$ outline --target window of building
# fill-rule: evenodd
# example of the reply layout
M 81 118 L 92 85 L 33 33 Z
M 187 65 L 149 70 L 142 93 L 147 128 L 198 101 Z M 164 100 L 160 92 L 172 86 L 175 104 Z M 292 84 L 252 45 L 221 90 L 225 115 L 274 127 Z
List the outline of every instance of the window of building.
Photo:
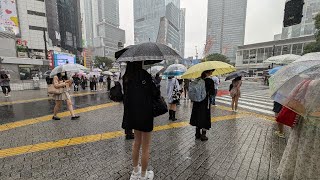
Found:
M 36 74 L 39 74 L 39 69 L 35 67 L 37 66 L 31 65 L 19 65 L 18 68 L 19 68 L 20 80 L 29 80 L 36 76 Z
M 44 30 L 47 31 L 47 28 L 35 26 L 29 26 L 30 31 L 31 30 L 35 30 L 42 31 Z
M 264 59 L 264 48 L 259 48 L 261 49 L 258 49 L 257 59 L 257 63 L 262 63 Z
M 275 46 L 274 53 L 275 56 L 281 55 L 281 52 L 282 46 Z
M 251 51 L 250 49 L 250 54 L 249 58 L 251 59 L 255 59 L 256 58 L 256 54 L 257 50 L 256 49 L 252 49 Z
M 301 44 L 294 44 L 292 47 L 292 54 L 301 55 L 303 51 L 302 47 L 304 46 Z
M 249 61 L 247 60 L 243 60 L 243 64 L 248 64 Z
M 284 45 L 282 49 L 282 53 L 283 55 L 288 54 L 292 53 L 291 52 L 291 45 Z
M 243 53 L 243 59 L 249 59 L 249 50 L 244 50 Z
M 27 10 L 27 13 L 31 15 L 41 16 L 45 17 L 47 15 L 44 13 L 35 11 Z
M 265 60 L 272 56 L 273 56 L 273 48 L 271 47 L 267 48 L 265 48 L 265 52 L 264 56 L 266 56 L 264 58 Z

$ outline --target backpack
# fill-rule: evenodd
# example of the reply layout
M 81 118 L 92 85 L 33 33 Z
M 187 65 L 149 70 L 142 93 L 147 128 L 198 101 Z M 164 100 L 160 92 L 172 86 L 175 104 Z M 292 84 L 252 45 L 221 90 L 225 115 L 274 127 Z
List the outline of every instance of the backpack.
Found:
M 206 93 L 205 81 L 203 79 L 199 78 L 198 78 L 191 82 L 190 81 L 189 89 L 189 93 L 188 93 L 190 100 L 195 102 L 199 102 L 203 101 L 206 97 L 207 94 Z
M 233 86 L 232 82 L 229 86 L 229 92 L 232 90 Z
M 113 101 L 118 102 L 122 102 L 123 100 L 122 86 L 121 85 L 119 82 L 115 82 L 115 86 L 110 89 L 110 91 L 109 98 Z

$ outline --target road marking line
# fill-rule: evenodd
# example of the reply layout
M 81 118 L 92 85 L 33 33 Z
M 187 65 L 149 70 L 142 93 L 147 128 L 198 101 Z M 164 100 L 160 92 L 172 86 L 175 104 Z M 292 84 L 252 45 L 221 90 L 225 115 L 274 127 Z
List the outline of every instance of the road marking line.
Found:
M 10 102 L 0 102 L 0 106 L 10 105 L 17 104 L 27 103 L 31 102 L 35 102 L 40 101 L 54 99 L 51 97 L 47 97 L 45 98 L 40 98 L 25 100 L 18 100 Z M 95 94 L 99 94 L 97 93 L 91 92 L 87 92 L 85 93 L 81 93 L 73 94 L 70 96 L 75 97 L 88 95 Z
M 0 132 L 5 131 L 16 128 L 30 125 L 42 122 L 44 122 L 52 120 L 52 115 L 48 115 L 40 117 L 34 118 L 33 118 L 20 121 L 9 123 L 4 124 L 0 125 Z M 106 108 L 117 105 L 120 103 L 116 103 L 112 102 L 113 103 L 100 104 L 100 105 L 85 107 L 87 108 L 82 108 L 74 110 L 76 114 L 83 113 L 100 109 Z M 66 112 L 58 113 L 59 118 L 60 116 L 61 118 L 70 116 L 70 112 L 68 111 L 64 111 Z
M 90 135 L 78 137 L 63 139 L 55 141 L 46 142 L 32 145 L 28 145 L 0 150 L 0 158 L 2 158 L 20 155 L 30 153 L 38 152 L 52 149 L 70 146 L 88 143 L 111 139 L 119 137 L 124 136 L 124 135 L 123 131 L 116 131 L 112 132 L 106 132 L 106 133 Z M 179 128 L 189 126 L 189 122 L 179 122 L 175 123 L 172 123 L 164 125 L 154 127 L 154 131 L 161 131 L 169 129 Z M 228 115 L 224 116 L 214 117 L 211 118 L 211 122 L 216 122 L 226 120 L 234 120 L 232 119 L 242 118 L 248 116 L 245 114 L 235 114 L 233 115 Z
M 256 113 L 243 110 L 240 110 L 237 112 L 251 116 L 253 116 L 268 120 L 273 121 L 275 121 L 275 118 L 273 116 L 263 115 Z M 231 108 L 226 106 L 218 105 L 216 108 L 223 110 L 224 110 L 228 111 L 233 112 Z

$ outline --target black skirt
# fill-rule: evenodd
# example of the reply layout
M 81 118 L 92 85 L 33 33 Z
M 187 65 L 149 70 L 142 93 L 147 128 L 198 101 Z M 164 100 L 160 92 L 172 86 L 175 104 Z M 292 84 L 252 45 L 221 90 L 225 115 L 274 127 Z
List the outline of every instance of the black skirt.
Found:
M 199 128 L 203 128 L 209 130 L 211 127 L 211 108 L 209 104 L 209 100 L 207 96 L 202 102 L 194 102 L 193 105 L 192 112 L 190 120 L 190 125 L 195 126 Z
M 275 113 L 279 113 L 281 110 L 282 109 L 282 105 L 279 103 L 274 101 L 274 105 L 273 110 Z

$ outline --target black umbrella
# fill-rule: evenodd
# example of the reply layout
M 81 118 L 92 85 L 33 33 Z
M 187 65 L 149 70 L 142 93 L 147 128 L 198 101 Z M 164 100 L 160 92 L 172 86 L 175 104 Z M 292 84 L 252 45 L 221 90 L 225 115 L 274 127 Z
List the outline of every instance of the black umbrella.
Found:
M 144 43 L 137 45 L 130 46 L 119 51 L 115 53 L 115 56 L 118 60 L 118 62 L 125 62 L 144 61 L 145 65 L 158 63 L 164 60 L 173 60 L 182 59 L 181 57 L 176 51 L 169 47 L 163 44 L 158 43 L 146 42 L 148 43 Z
M 230 80 L 236 78 L 240 76 L 242 76 L 246 74 L 248 74 L 248 72 L 246 71 L 242 71 L 244 70 L 240 71 L 234 72 L 230 74 L 226 77 L 225 81 Z

